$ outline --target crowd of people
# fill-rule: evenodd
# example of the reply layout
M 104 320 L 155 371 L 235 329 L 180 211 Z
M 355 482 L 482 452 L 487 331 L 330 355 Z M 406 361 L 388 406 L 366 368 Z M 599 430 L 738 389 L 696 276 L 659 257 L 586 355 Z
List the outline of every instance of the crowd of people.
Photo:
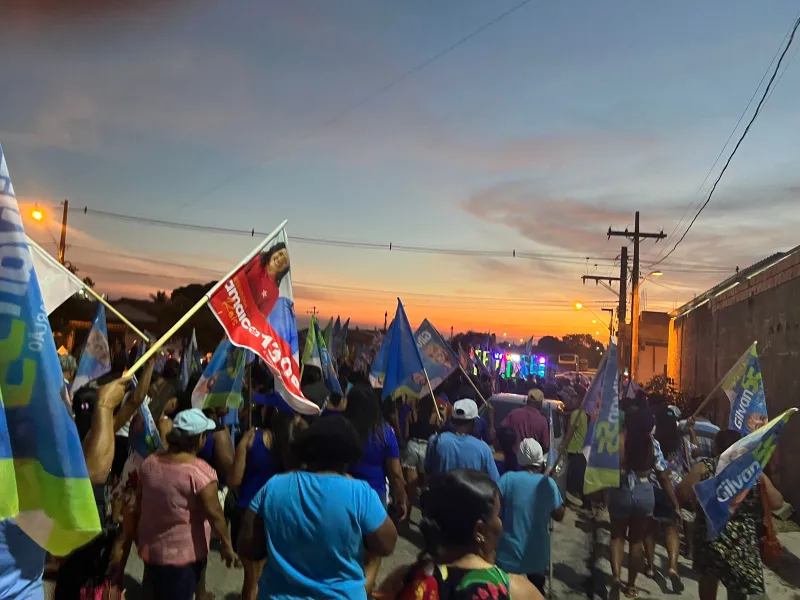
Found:
M 485 381 L 452 381 L 433 397 L 384 399 L 362 373 L 342 373 L 343 396 L 325 396 L 321 417 L 296 416 L 274 390 L 269 373 L 255 365 L 252 378 L 253 409 L 232 426 L 224 410 L 191 408 L 192 383 L 179 391 L 177 362 L 168 360 L 159 374 L 148 363 L 133 390 L 127 378 L 83 387 L 71 398 L 71 410 L 82 441 L 104 533 L 62 561 L 48 558 L 46 576 L 55 581 L 55 598 L 112 598 L 121 594 L 126 563 L 134 546 L 145 566 L 142 584 L 147 598 L 178 600 L 207 597 L 206 572 L 212 537 L 225 564 L 243 570 L 241 598 L 453 598 L 539 598 L 546 591 L 553 522 L 565 518 L 567 491 L 575 499 L 574 509 L 585 514 L 608 508 L 613 593 L 636 597 L 638 576 L 657 577 L 654 544 L 663 542 L 669 557 L 665 575 L 676 593 L 684 590 L 677 563 L 682 541 L 700 577 L 699 594 L 702 600 L 714 599 L 720 582 L 731 599 L 764 592 L 760 547 L 764 512 L 780 506 L 783 498 L 764 474 L 718 538 L 706 539 L 703 514 L 696 514 L 692 485 L 713 475 L 719 455 L 738 439 L 735 432 L 717 429 L 705 416 L 683 419 L 679 409 L 656 395 L 621 399 L 620 486 L 589 496 L 582 494 L 586 463 L 582 448 L 589 421 L 582 407 L 586 387 L 577 381 L 530 378 L 512 384 L 528 400 L 497 423 Z M 0 526 L 0 597 L 41 598 L 44 553 L 10 521 Z M 379 578 L 381 560 L 393 553 L 398 539 L 417 525 L 424 541 L 418 560 Z M 148 405 L 164 447 L 153 453 L 137 451 L 133 438 L 144 426 L 139 406 Z M 554 400 L 567 432 L 556 449 L 544 405 Z M 554 472 L 565 462 L 567 489 L 560 489 Z M 63 356 L 62 366 L 67 383 L 74 374 L 74 362 Z M 626 540 L 630 548 L 626 580 L 622 575 Z M 318 377 L 311 368 L 303 384 L 314 386 Z M 420 508 L 421 519 L 412 525 L 413 506 Z

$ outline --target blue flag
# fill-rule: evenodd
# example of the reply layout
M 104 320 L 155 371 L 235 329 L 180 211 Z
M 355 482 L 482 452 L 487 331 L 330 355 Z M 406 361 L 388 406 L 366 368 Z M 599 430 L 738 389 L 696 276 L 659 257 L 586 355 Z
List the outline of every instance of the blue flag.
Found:
M 191 399 L 193 407 L 202 409 L 227 407 L 232 408 L 238 408 L 242 403 L 242 389 L 245 366 L 245 350 L 232 344 L 226 336 L 217 348 L 192 393 Z
M 8 434 L 0 443 L 1 518 L 14 517 L 18 526 L 39 545 L 54 555 L 63 556 L 87 543 L 101 531 L 100 522 L 77 430 L 61 397 L 63 378 L 47 314 L 27 243 L 19 210 L 3 153 L 0 147 L 0 241 L 4 258 L 0 263 L 0 313 L 0 393 L 5 422 Z M 8 459 L 10 447 L 13 463 Z
M 153 416 L 146 403 L 142 403 L 139 408 L 138 413 L 131 422 L 129 433 L 129 441 L 130 449 L 138 454 L 140 457 L 145 458 L 159 449 L 163 448 L 163 444 Z M 132 390 L 138 385 L 137 376 L 132 376 Z
M 755 342 L 741 358 L 736 363 L 723 380 L 722 388 L 731 400 L 731 410 L 729 420 L 729 428 L 738 431 L 745 436 L 759 429 L 767 423 L 768 417 L 760 363 L 757 354 Z
M 105 306 L 99 302 L 96 315 L 91 328 L 86 339 L 71 389 L 72 394 L 85 385 L 103 376 L 111 371 L 111 359 L 107 333 Z
M 589 494 L 599 490 L 619 486 L 620 468 L 619 446 L 620 432 L 619 412 L 618 367 L 617 346 L 613 339 L 607 349 L 602 372 L 598 372 L 596 377 L 602 376 L 602 386 L 595 416 L 591 420 L 590 448 L 584 480 L 584 493 Z
M 193 329 L 190 337 L 184 346 L 181 359 L 181 366 L 179 376 L 179 386 L 181 390 L 185 390 L 191 377 L 201 370 L 201 358 L 198 351 L 195 330 Z
M 759 477 L 775 450 L 782 431 L 787 421 L 798 409 L 790 408 L 765 426 L 741 439 L 734 444 L 720 456 L 715 476 L 692 486 L 707 519 L 709 539 L 714 538 L 721 532 L 746 495 L 757 482 Z
M 405 313 L 402 303 L 398 297 L 398 304 L 395 316 L 372 366 L 370 379 L 374 387 L 382 387 L 382 399 L 391 396 L 410 377 L 424 370 L 423 361 L 412 330 Z

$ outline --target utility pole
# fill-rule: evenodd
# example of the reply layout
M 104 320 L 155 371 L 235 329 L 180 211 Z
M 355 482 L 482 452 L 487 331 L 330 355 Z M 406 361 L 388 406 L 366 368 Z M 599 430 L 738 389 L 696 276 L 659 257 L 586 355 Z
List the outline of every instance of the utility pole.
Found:
M 609 238 L 613 236 L 624 237 L 633 241 L 634 248 L 633 254 L 631 321 L 631 351 L 629 371 L 632 380 L 636 377 L 638 370 L 639 338 L 639 284 L 641 275 L 640 270 L 640 254 L 639 249 L 640 241 L 644 239 L 653 239 L 659 241 L 667 237 L 663 231 L 656 233 L 646 233 L 640 231 L 640 213 L 636 210 L 634 232 L 630 233 L 627 228 L 623 231 L 612 231 L 610 227 L 607 233 Z
M 384 321 L 384 325 L 383 330 L 384 336 L 387 332 L 388 328 L 388 311 L 386 311 L 385 314 Z
M 308 311 L 307 309 L 306 314 L 310 314 L 315 317 L 318 313 L 316 306 L 312 306 L 312 310 Z
M 60 241 L 58 251 L 58 261 L 61 265 L 65 265 L 66 238 L 67 230 L 68 208 L 68 201 L 66 198 L 63 202 L 63 212 Z
M 600 309 L 604 312 L 610 312 L 609 331 L 610 336 L 614 336 L 613 322 L 614 324 L 614 313 L 615 309 L 613 307 L 611 308 L 602 308 Z

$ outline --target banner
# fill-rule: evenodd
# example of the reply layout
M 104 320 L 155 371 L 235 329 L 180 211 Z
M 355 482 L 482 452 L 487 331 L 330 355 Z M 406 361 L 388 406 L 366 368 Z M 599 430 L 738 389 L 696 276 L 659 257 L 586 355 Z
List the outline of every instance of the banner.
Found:
M 191 397 L 192 407 L 201 409 L 226 407 L 231 408 L 237 408 L 243 403 L 242 388 L 245 366 L 245 350 L 235 346 L 226 337 L 218 346 L 193 391 Z
M 104 304 L 98 304 L 97 312 L 83 348 L 71 389 L 72 395 L 83 386 L 103 376 L 111 371 L 111 358 L 107 332 L 105 308 Z
M 0 247 L 4 260 L 0 261 L 0 310 L 2 314 L 2 342 L 0 346 L 0 394 L 8 436 L 0 444 L 0 470 L 3 517 L 13 516 L 18 526 L 38 544 L 53 555 L 63 556 L 93 539 L 102 530 L 77 430 L 61 397 L 63 381 L 59 360 L 16 200 L 3 153 L 0 146 Z M 13 455 L 13 480 L 9 467 L 8 447 Z
M 304 397 L 300 388 L 298 337 L 291 282 L 290 265 L 285 229 L 281 228 L 277 233 L 265 241 L 254 256 L 222 281 L 210 296 L 209 304 L 233 344 L 253 351 L 264 361 L 274 376 L 276 389 L 293 408 L 302 414 L 317 415 L 321 411 L 318 406 Z
M 596 414 L 592 419 L 590 448 L 584 482 L 584 493 L 589 494 L 603 489 L 617 487 L 620 483 L 620 463 L 619 450 L 620 428 L 619 415 L 618 362 L 616 341 L 612 339 L 604 357 L 604 368 L 602 374 L 602 385 Z M 596 378 L 601 376 L 602 372 L 598 371 Z
M 459 358 L 433 325 L 426 318 L 414 333 L 414 339 L 422 359 L 422 364 L 425 370 L 420 369 L 405 380 L 395 393 L 403 393 L 408 396 L 416 398 L 430 394 L 428 387 L 428 380 L 425 375 L 426 370 L 432 387 L 434 391 L 451 375 L 458 369 Z
M 716 537 L 724 528 L 731 516 L 757 482 L 759 477 L 775 450 L 780 436 L 787 421 L 799 409 L 791 408 L 756 431 L 739 440 L 721 455 L 717 467 L 715 476 L 694 485 L 694 491 L 707 519 L 709 539 Z
M 57 308 L 73 295 L 83 289 L 84 283 L 37 245 L 29 244 L 31 258 L 40 286 L 43 302 L 48 315 L 52 314 Z
M 731 410 L 729 420 L 729 429 L 739 431 L 744 437 L 757 430 L 768 422 L 768 416 L 760 364 L 757 354 L 756 345 L 754 342 L 724 378 L 721 387 L 731 401 Z

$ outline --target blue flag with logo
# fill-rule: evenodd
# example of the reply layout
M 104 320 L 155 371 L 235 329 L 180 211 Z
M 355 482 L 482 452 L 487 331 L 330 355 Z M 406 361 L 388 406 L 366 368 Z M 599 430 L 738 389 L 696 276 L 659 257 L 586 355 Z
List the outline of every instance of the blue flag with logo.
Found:
M 423 361 L 413 333 L 404 310 L 402 303 L 399 298 L 395 316 L 382 344 L 371 370 L 370 379 L 374 387 L 382 387 L 382 399 L 391 396 L 410 377 L 424 370 Z
M 619 445 L 620 432 L 619 413 L 618 367 L 617 344 L 612 339 L 607 350 L 602 373 L 598 372 L 596 377 L 602 377 L 596 413 L 594 416 L 590 415 L 590 435 L 589 453 L 584 480 L 584 493 L 589 494 L 600 490 L 619 486 L 620 468 Z
M 713 539 L 723 530 L 730 518 L 755 484 L 776 448 L 780 436 L 787 421 L 798 409 L 792 407 L 756 431 L 739 440 L 721 455 L 718 462 L 715 476 L 693 485 L 694 491 L 707 519 L 709 539 Z
M 0 244 L 4 258 L 0 263 L 0 375 L 0 394 L 8 436 L 0 444 L 0 518 L 14 517 L 18 526 L 38 544 L 52 554 L 62 556 L 87 543 L 101 531 L 100 522 L 78 432 L 61 395 L 63 380 L 58 356 L 24 231 L 21 217 L 1 146 L 0 148 Z M 13 463 L 8 459 L 10 447 Z
M 110 372 L 111 368 L 111 358 L 107 332 L 105 307 L 102 303 L 98 303 L 97 312 L 91 328 L 86 339 L 73 382 L 71 390 L 73 395 L 78 389 Z
M 768 416 L 761 369 L 755 342 L 727 374 L 721 386 L 731 401 L 731 410 L 729 420 L 729 428 L 738 431 L 745 436 L 757 430 L 768 422 Z
M 238 408 L 243 402 L 242 391 L 246 357 L 245 350 L 232 344 L 227 335 L 219 345 L 193 390 L 191 398 L 192 407 L 201 409 L 226 407 L 231 408 Z
M 129 443 L 131 450 L 135 452 L 143 458 L 164 447 L 154 419 L 147 403 L 143 402 L 140 406 L 137 415 L 132 419 L 129 434 Z M 132 391 L 137 387 L 138 383 L 136 376 L 132 376 Z M 143 348 L 145 344 L 140 344 Z

